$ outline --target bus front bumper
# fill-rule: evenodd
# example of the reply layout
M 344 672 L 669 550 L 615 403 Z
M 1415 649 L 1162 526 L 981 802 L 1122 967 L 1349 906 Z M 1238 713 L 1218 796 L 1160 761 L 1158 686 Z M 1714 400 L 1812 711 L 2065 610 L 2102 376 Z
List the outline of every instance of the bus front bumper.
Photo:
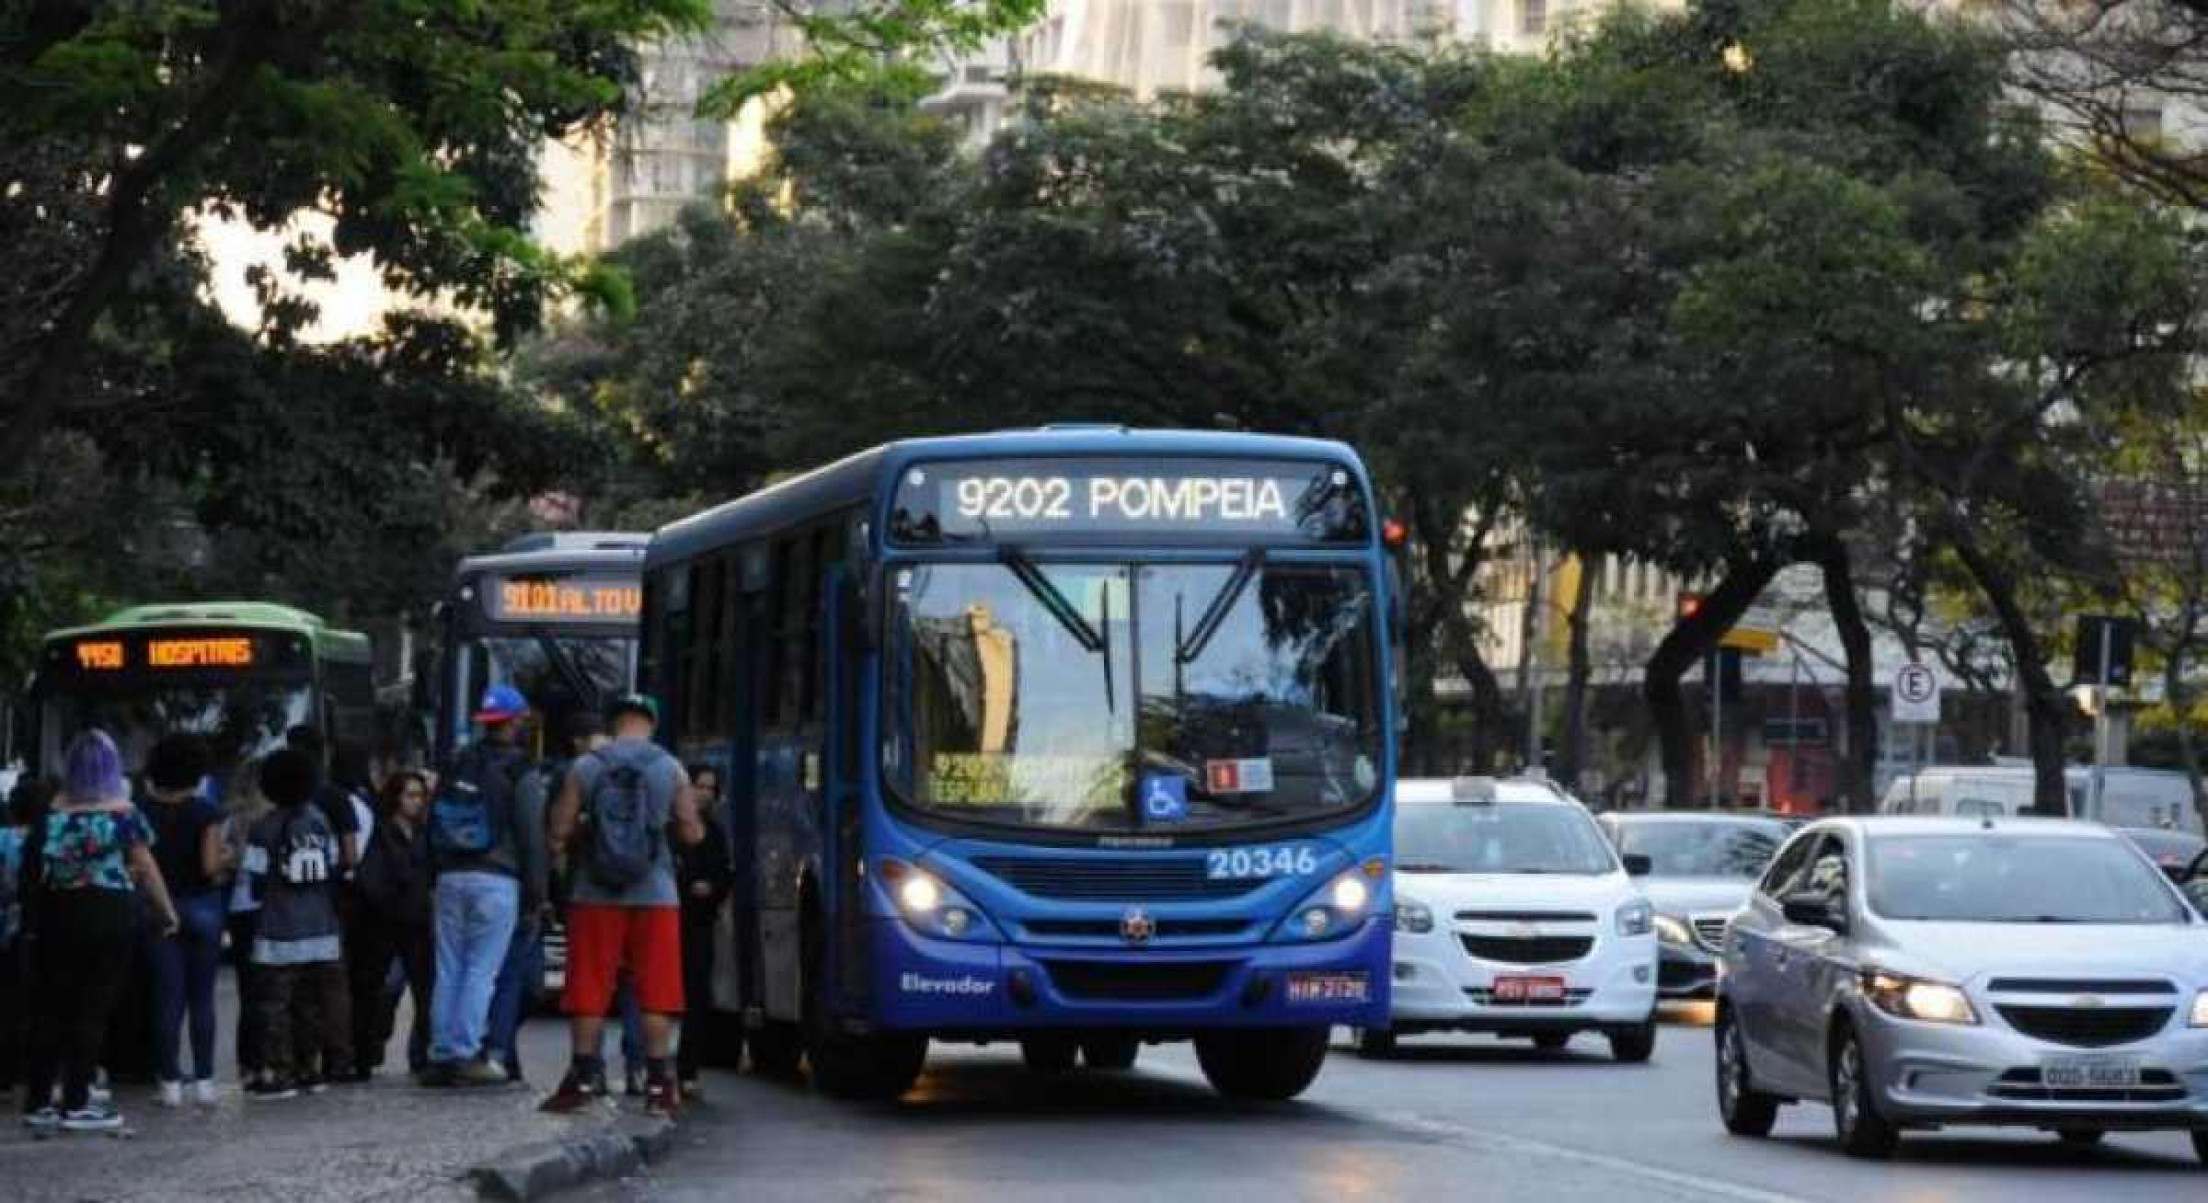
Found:
M 875 1016 L 881 1028 L 935 1033 L 1002 1032 L 1054 1027 L 1134 1029 L 1162 1034 L 1223 1027 L 1370 1026 L 1385 1023 L 1389 1006 L 1389 925 L 1382 919 L 1369 919 L 1349 937 L 1313 943 L 1130 949 L 1126 950 L 957 942 L 924 936 L 897 919 L 873 922 Z

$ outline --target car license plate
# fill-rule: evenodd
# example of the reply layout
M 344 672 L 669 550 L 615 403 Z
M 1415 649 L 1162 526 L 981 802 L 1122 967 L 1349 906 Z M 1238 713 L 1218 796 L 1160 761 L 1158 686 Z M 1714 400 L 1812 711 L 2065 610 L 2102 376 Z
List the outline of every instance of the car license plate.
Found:
M 2141 1066 L 2136 1060 L 2105 1058 L 2058 1058 L 2045 1061 L 2042 1067 L 2044 1085 L 2053 1089 L 2115 1089 L 2137 1087 L 2141 1081 Z
M 1370 1000 L 1369 976 L 1363 972 L 1291 972 L 1286 979 L 1286 1000 L 1291 1003 L 1345 1002 L 1365 1002 Z
M 1494 979 L 1491 994 L 1492 1001 L 1501 1004 L 1533 1004 L 1562 1002 L 1565 997 L 1566 983 L 1565 978 L 1552 976 L 1499 976 Z

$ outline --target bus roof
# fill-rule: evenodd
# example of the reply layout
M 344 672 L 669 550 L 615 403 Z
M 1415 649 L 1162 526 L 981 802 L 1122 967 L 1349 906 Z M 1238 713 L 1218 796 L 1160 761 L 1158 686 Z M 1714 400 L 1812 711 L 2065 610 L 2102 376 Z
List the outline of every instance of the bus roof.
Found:
M 1032 429 L 908 439 L 876 446 L 666 525 L 653 538 L 645 566 L 687 559 L 703 551 L 804 523 L 829 510 L 866 500 L 911 463 L 943 460 L 1067 456 L 1207 456 L 1328 460 L 1361 470 L 1361 459 L 1341 441 L 1241 432 L 1139 429 L 1109 424 L 1061 424 Z
M 455 568 L 455 580 L 487 573 L 512 573 L 569 569 L 640 569 L 651 534 L 643 532 L 545 532 L 514 538 L 495 552 L 463 558 Z
M 212 601 L 180 603 L 155 603 L 123 608 L 94 624 L 49 632 L 46 639 L 52 641 L 110 632 L 186 627 L 233 626 L 280 630 L 302 635 L 312 642 L 318 657 L 364 663 L 372 662 L 371 639 L 363 633 L 330 627 L 319 615 L 279 603 L 243 601 Z

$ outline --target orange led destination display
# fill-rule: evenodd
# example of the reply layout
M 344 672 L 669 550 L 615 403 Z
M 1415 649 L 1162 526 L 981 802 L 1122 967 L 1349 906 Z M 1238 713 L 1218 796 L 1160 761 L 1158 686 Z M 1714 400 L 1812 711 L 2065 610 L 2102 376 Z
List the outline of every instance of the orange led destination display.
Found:
M 256 663 L 256 646 L 252 637 L 214 637 L 210 638 L 167 639 L 149 640 L 146 646 L 148 667 L 158 669 L 213 668 L 250 668 Z
M 561 578 L 504 578 L 492 583 L 485 596 L 492 617 L 503 620 L 546 621 L 633 622 L 639 618 L 642 607 L 642 586 L 632 578 L 573 576 Z
M 121 641 L 106 640 L 80 642 L 75 645 L 75 654 L 77 665 L 80 669 L 95 671 L 115 671 L 125 668 L 125 647 Z

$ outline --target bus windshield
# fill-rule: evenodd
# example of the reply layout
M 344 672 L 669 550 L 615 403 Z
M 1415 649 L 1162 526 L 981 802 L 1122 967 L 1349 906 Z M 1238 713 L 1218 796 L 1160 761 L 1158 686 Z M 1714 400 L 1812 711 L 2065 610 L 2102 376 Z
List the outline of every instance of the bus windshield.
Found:
M 487 636 L 472 641 L 464 696 L 472 703 L 494 684 L 510 685 L 520 690 L 536 713 L 548 719 L 556 732 L 564 716 L 578 709 L 595 711 L 629 687 L 636 639 L 632 636 L 515 634 Z
M 59 765 L 68 742 L 85 729 L 99 727 L 116 740 L 126 766 L 135 771 L 158 738 L 174 732 L 191 732 L 208 738 L 220 780 L 239 765 L 281 746 L 288 728 L 313 721 L 313 688 L 308 681 L 244 678 L 228 681 L 110 683 L 99 689 L 48 695 L 42 721 L 45 765 Z
M 1001 563 L 919 564 L 897 572 L 898 604 L 886 663 L 883 762 L 887 782 L 909 805 L 947 817 L 1013 827 L 1165 833 L 1211 830 L 1322 816 L 1362 806 L 1378 782 L 1380 724 L 1372 587 L 1360 567 L 1262 563 L 1038 563 L 1008 552 Z

